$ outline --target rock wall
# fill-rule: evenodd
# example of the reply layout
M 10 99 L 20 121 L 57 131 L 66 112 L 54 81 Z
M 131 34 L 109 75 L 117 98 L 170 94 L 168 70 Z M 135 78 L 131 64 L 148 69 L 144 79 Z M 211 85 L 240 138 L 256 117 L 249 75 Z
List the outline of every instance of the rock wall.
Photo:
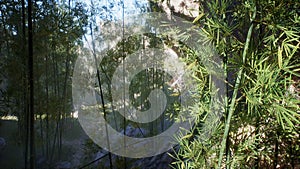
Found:
M 167 14 L 176 13 L 189 17 L 194 18 L 198 16 L 199 12 L 199 2 L 195 2 L 194 0 L 161 0 L 157 2 L 158 6 L 162 8 L 161 9 L 167 13 Z

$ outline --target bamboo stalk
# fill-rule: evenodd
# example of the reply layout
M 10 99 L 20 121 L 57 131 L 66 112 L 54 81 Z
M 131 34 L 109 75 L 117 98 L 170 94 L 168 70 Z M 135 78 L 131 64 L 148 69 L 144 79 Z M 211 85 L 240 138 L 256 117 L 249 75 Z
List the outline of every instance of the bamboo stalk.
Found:
M 100 90 L 101 103 L 104 115 L 104 119 L 107 120 L 106 114 L 107 116 L 106 108 L 105 106 L 103 93 L 101 80 L 100 76 L 100 72 L 98 68 L 98 62 L 97 60 L 95 47 L 94 36 L 92 27 L 92 23 L 91 22 L 90 26 L 92 41 L 93 55 L 95 62 L 95 64 L 97 72 L 97 78 Z M 106 122 L 105 124 L 105 128 L 107 139 L 108 152 L 110 167 L 110 169 L 113 169 L 112 158 L 110 144 L 108 132 L 108 127 Z M 92 13 L 91 15 L 93 16 L 94 14 Z
M 35 150 L 34 146 L 35 146 L 34 140 L 35 136 L 34 131 L 34 84 L 33 65 L 33 32 L 32 13 L 32 0 L 28 0 L 28 48 L 29 52 L 28 61 L 28 70 L 29 78 L 28 76 L 29 84 L 29 115 L 28 113 L 29 119 L 29 134 L 30 139 L 29 140 L 29 150 L 30 158 L 29 156 L 30 162 L 29 164 L 31 169 L 34 169 L 35 167 Z
M 243 72 L 243 66 L 241 66 L 236 79 L 234 90 L 232 98 L 230 105 L 228 114 L 227 119 L 225 125 L 225 129 L 221 144 L 221 147 L 218 162 L 218 168 L 221 168 L 222 162 L 223 157 L 226 146 L 226 142 L 230 127 L 230 122 L 235 109 L 235 104 L 239 87 L 241 80 Z M 244 48 L 242 56 L 243 62 L 244 65 L 246 58 L 246 57 L 248 50 L 251 37 L 253 29 L 253 20 L 255 19 L 256 15 L 256 7 L 254 7 L 254 9 L 253 14 L 250 20 L 251 22 L 251 24 L 248 30 L 247 37 Z

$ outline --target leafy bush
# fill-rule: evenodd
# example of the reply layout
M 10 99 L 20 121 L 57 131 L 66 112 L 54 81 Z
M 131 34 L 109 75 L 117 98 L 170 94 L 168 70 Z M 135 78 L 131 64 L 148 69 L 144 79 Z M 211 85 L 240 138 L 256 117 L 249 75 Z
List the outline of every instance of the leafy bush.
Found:
M 281 1 L 277 0 L 262 1 L 248 0 L 244 1 L 236 0 L 221 0 L 219 1 L 200 1 L 200 13 L 194 22 L 205 32 L 212 43 L 216 46 L 217 50 L 224 61 L 224 69 L 227 75 L 227 87 L 228 87 L 224 117 L 219 126 L 214 127 L 212 136 L 207 140 L 201 140 L 201 123 L 205 121 L 205 111 L 209 105 L 209 99 L 205 98 L 199 99 L 199 103 L 194 113 L 197 118 L 197 124 L 191 133 L 180 138 L 180 149 L 173 164 L 173 168 L 296 168 L 300 166 L 299 131 L 300 112 L 299 107 L 299 80 L 300 72 L 299 44 L 300 20 L 299 11 L 300 3 L 292 0 Z M 194 68 L 200 85 L 208 86 L 208 79 L 205 68 L 198 64 Z M 195 56 L 189 60 L 197 60 L 197 56 Z M 202 96 L 208 96 L 204 92 Z

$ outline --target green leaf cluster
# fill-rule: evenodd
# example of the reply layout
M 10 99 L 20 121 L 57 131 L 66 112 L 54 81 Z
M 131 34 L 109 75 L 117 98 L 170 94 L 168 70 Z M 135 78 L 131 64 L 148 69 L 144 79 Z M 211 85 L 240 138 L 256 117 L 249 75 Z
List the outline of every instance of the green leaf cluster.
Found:
M 195 116 L 202 120 L 198 120 L 194 130 L 189 134 L 180 138 L 180 149 L 173 164 L 175 168 L 282 168 L 294 168 L 299 166 L 299 130 L 300 118 L 299 81 L 300 55 L 299 51 L 300 39 L 299 9 L 300 5 L 298 1 L 288 0 L 284 1 L 276 0 L 260 1 L 252 0 L 241 1 L 237 0 L 219 0 L 215 1 L 199 1 L 200 7 L 199 16 L 194 21 L 206 34 L 211 43 L 215 45 L 219 54 L 223 60 L 224 71 L 227 76 L 226 83 L 228 87 L 224 117 L 219 126 L 212 127 L 213 135 L 207 140 L 202 140 L 201 122 L 205 122 L 205 113 L 209 104 L 209 99 L 199 98 L 199 105 L 195 106 Z M 202 80 L 205 73 L 205 66 L 203 70 L 198 64 L 193 67 L 195 71 L 195 78 L 199 80 L 199 86 L 208 86 L 207 80 Z

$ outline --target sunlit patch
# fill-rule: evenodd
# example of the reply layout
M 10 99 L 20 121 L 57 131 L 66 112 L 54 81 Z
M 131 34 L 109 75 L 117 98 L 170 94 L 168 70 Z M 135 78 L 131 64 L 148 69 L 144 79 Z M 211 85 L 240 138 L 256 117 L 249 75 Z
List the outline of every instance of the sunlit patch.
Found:
M 18 121 L 18 117 L 16 116 L 10 115 L 6 115 L 8 116 L 1 116 L 1 118 L 0 116 L 1 120 L 5 120 Z

